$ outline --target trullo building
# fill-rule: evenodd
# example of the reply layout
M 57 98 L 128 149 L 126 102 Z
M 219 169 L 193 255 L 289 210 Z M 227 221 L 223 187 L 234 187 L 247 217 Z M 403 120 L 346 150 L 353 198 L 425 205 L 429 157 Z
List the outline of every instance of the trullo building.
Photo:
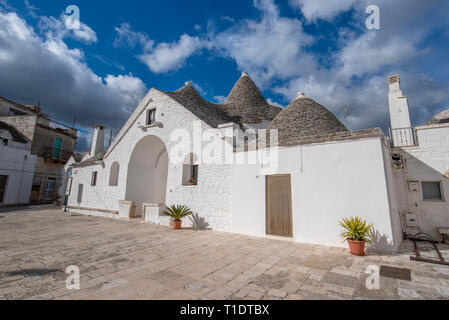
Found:
M 115 218 L 139 217 L 146 222 L 168 225 L 170 221 L 162 215 L 166 205 L 180 204 L 189 206 L 195 214 L 184 223 L 199 228 L 267 237 L 281 237 L 300 242 L 337 246 L 346 246 L 339 237 L 340 229 L 338 222 L 342 217 L 359 216 L 375 223 L 376 240 L 373 246 L 382 251 L 396 251 L 405 235 L 425 231 L 439 238 L 438 227 L 449 227 L 449 185 L 447 175 L 449 168 L 449 124 L 447 112 L 437 116 L 424 126 L 411 128 L 407 99 L 401 93 L 398 75 L 390 78 L 391 141 L 377 128 L 351 132 L 325 107 L 301 93 L 284 109 L 269 105 L 247 73 L 243 73 L 233 88 L 224 104 L 214 104 L 203 99 L 189 82 L 175 92 L 165 92 L 152 88 L 140 103 L 107 150 L 103 150 L 104 142 L 104 127 L 96 126 L 90 153 L 69 167 L 69 211 Z

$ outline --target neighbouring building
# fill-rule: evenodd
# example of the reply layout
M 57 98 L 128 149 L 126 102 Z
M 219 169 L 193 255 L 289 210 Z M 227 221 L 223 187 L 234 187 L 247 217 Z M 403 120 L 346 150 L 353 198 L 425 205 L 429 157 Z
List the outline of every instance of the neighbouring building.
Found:
M 40 107 L 36 106 L 24 106 L 4 98 L 0 98 L 0 121 L 13 128 L 29 141 L 31 154 L 36 156 L 33 177 L 31 183 L 29 194 L 27 201 L 21 200 L 21 203 L 34 203 L 60 201 L 58 193 L 63 179 L 64 165 L 74 153 L 75 144 L 77 137 L 77 130 L 51 120 L 48 116 L 42 113 Z
M 411 124 L 407 97 L 403 95 L 400 86 L 400 77 L 396 75 L 389 77 L 389 95 L 391 127 L 393 167 L 399 202 L 399 211 L 402 218 L 404 234 L 413 235 L 422 232 L 430 235 L 433 239 L 440 240 L 439 228 L 449 228 L 449 110 L 443 111 L 423 125 L 412 128 Z
M 339 236 L 340 232 L 339 219 L 350 216 L 359 216 L 375 224 L 374 247 L 381 251 L 396 251 L 405 235 L 411 231 L 405 228 L 408 215 L 413 214 L 409 193 L 405 188 L 411 178 L 418 183 L 419 190 L 423 189 L 426 206 L 421 213 L 415 213 L 418 221 L 417 232 L 449 225 L 447 194 L 449 187 L 443 173 L 449 169 L 447 133 L 440 131 L 438 142 L 430 142 L 431 130 L 445 130 L 446 125 L 438 123 L 415 130 L 423 140 L 418 147 L 414 139 L 413 146 L 397 145 L 396 129 L 403 130 L 411 125 L 402 118 L 408 110 L 399 88 L 399 79 L 390 78 L 390 100 L 393 146 L 379 128 L 355 131 L 350 131 L 327 109 L 301 92 L 286 108 L 270 106 L 247 73 L 243 73 L 233 88 L 224 104 L 215 104 L 204 100 L 189 82 L 175 92 L 165 92 L 152 88 L 142 100 L 107 150 L 103 150 L 104 142 L 104 127 L 96 126 L 90 153 L 71 164 L 71 188 L 68 203 L 70 211 L 86 214 L 120 218 L 140 217 L 147 222 L 167 225 L 171 221 L 163 215 L 165 207 L 174 204 L 188 205 L 195 214 L 184 222 L 194 228 L 209 229 L 266 237 L 282 237 L 301 242 L 337 246 L 346 246 Z M 414 163 L 421 152 L 426 155 L 420 159 L 426 166 Z M 414 130 L 404 130 L 404 136 L 415 137 Z M 402 158 L 404 166 L 398 166 L 397 158 Z M 432 177 L 425 166 L 432 168 Z
M 0 121 L 0 205 L 24 204 L 29 202 L 30 193 L 36 164 L 36 155 L 31 154 L 31 141 L 12 126 L 4 122 Z

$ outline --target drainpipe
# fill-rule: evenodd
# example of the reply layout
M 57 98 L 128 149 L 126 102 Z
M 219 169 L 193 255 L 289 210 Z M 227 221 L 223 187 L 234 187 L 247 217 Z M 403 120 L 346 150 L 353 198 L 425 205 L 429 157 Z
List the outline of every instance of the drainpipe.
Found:
M 19 197 L 20 197 L 22 182 L 23 176 L 25 165 L 27 159 L 27 155 L 25 155 L 23 160 L 22 167 L 20 175 L 19 184 L 17 193 L 17 197 L 16 198 L 17 204 L 20 204 Z

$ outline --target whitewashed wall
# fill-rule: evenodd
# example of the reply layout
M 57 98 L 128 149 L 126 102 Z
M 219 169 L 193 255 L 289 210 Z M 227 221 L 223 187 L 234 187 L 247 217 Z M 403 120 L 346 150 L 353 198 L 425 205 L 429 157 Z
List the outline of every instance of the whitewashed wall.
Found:
M 0 175 L 7 175 L 8 177 L 6 189 L 3 204 L 9 205 L 16 204 L 25 204 L 29 203 L 31 189 L 36 163 L 36 156 L 31 154 L 30 149 L 31 148 L 30 144 L 23 144 L 13 141 L 11 136 L 6 131 L 2 131 L 1 136 L 8 139 L 8 145 L 0 144 Z
M 395 246 L 394 249 L 397 250 L 403 238 L 403 234 L 404 230 L 401 221 L 401 217 L 400 192 L 398 191 L 397 180 L 395 176 L 393 167 L 392 162 L 392 154 L 391 149 L 389 144 L 390 142 L 386 139 L 382 139 L 382 145 L 386 182 L 388 196 L 390 208 L 390 216 L 392 228 L 394 243 Z M 379 238 L 378 241 L 382 241 Z
M 406 162 L 406 170 L 395 170 L 402 193 L 402 209 L 417 215 L 418 223 L 418 228 L 423 232 L 428 233 L 438 240 L 441 238 L 437 231 L 438 227 L 449 227 L 449 179 L 443 175 L 449 171 L 449 124 L 417 127 L 417 133 L 418 146 L 411 147 L 395 148 L 394 151 L 404 155 Z M 423 199 L 421 184 L 422 181 L 441 181 L 444 201 L 427 201 Z M 415 181 L 419 182 L 419 190 L 413 192 L 408 189 L 408 181 Z
M 391 207 L 388 191 L 384 156 L 389 156 L 383 145 L 381 137 L 363 140 L 347 141 L 281 148 L 279 152 L 279 169 L 272 174 L 290 174 L 292 181 L 292 203 L 294 240 L 299 242 L 344 247 L 348 246 L 339 237 L 341 228 L 337 222 L 344 217 L 359 216 L 375 224 L 376 229 L 381 237 L 376 245 L 377 249 L 383 251 L 395 251 L 401 240 L 398 236 L 398 230 L 393 226 L 390 213 Z M 235 165 L 233 169 L 232 232 L 265 237 L 265 176 L 260 176 L 259 165 Z
M 199 120 L 196 116 L 172 99 L 156 89 L 152 88 L 122 129 L 124 135 L 114 141 L 104 161 L 104 168 L 100 165 L 73 169 L 73 191 L 69 199 L 69 205 L 74 206 L 98 209 L 118 210 L 118 200 L 125 200 L 127 177 L 128 164 L 135 145 L 143 138 L 148 135 L 153 135 L 158 137 L 165 143 L 169 156 L 172 149 L 178 142 L 169 140 L 171 133 L 176 129 L 186 129 L 192 136 L 193 128 L 193 122 Z M 189 206 L 196 215 L 204 221 L 200 224 L 206 228 L 224 231 L 230 230 L 231 216 L 231 196 L 232 170 L 230 165 L 225 166 L 207 165 L 200 164 L 198 186 L 182 186 L 182 163 L 176 164 L 169 160 L 168 175 L 166 193 L 166 205 L 180 204 Z M 162 123 L 162 127 L 153 127 L 142 130 L 139 126 L 144 125 L 146 120 L 146 110 L 156 107 L 156 121 Z M 110 168 L 114 160 L 120 163 L 119 182 L 117 187 L 108 187 Z M 77 192 L 79 183 L 84 183 L 83 198 L 82 203 L 77 203 Z M 97 186 L 91 188 L 90 183 L 92 171 L 98 171 Z M 203 130 L 211 127 L 201 121 Z M 185 225 L 189 225 L 189 219 L 185 219 Z M 140 213 L 141 208 L 137 208 Z

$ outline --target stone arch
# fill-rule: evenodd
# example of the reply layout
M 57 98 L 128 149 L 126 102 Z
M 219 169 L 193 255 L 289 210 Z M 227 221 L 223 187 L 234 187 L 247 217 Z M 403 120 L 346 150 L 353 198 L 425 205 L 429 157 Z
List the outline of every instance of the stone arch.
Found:
M 136 206 L 136 215 L 142 214 L 142 203 L 165 204 L 166 198 L 167 179 L 168 171 L 168 153 L 164 142 L 160 138 L 150 135 L 143 138 L 136 144 L 129 160 L 127 178 L 125 199 L 134 202 Z

